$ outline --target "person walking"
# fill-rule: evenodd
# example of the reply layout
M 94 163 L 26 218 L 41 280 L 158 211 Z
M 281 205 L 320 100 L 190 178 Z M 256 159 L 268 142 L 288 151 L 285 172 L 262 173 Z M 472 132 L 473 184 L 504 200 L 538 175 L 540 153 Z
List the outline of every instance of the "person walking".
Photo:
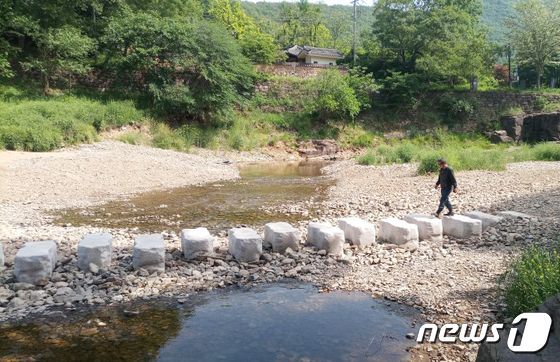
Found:
M 458 191 L 457 184 L 454 174 L 453 170 L 448 166 L 447 162 L 443 159 L 438 159 L 438 163 L 440 170 L 438 179 L 435 186 L 436 189 L 441 188 L 441 197 L 439 202 L 439 206 L 436 212 L 436 217 L 440 218 L 444 207 L 448 208 L 448 213 L 444 216 L 452 216 L 454 215 L 452 203 L 448 200 L 451 193 L 452 192 L 456 193 Z

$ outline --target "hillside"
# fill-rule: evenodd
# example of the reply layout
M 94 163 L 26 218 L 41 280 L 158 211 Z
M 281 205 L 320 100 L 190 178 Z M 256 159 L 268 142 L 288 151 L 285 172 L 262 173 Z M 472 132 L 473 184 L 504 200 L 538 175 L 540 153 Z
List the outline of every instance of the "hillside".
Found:
M 504 23 L 505 19 L 513 13 L 513 6 L 516 0 L 483 0 L 483 9 L 482 20 L 488 26 L 491 40 L 501 43 L 505 40 L 507 30 Z M 326 25 L 331 31 L 335 28 L 342 28 L 343 36 L 347 47 L 351 40 L 352 18 L 352 6 L 348 5 L 336 5 L 316 4 L 320 9 L 321 14 Z M 264 28 L 273 29 L 279 26 L 282 21 L 282 2 L 248 2 L 244 1 L 242 4 L 244 10 L 262 24 L 267 24 Z M 369 30 L 373 21 L 372 6 L 359 6 L 357 19 L 359 33 Z

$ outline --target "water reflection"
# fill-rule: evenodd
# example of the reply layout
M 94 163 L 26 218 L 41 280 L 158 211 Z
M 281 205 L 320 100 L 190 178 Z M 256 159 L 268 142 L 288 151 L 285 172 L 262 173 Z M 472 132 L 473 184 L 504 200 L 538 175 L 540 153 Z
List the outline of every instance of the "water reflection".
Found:
M 404 312 L 374 300 L 366 294 L 339 292 L 320 294 L 310 285 L 289 283 L 264 286 L 246 291 L 234 290 L 193 296 L 183 305 L 163 301 L 100 309 L 80 317 L 35 319 L 31 324 L 0 328 L 0 360 L 36 359 L 58 361 L 140 361 L 144 360 L 177 361 L 352 361 L 403 360 L 409 358 L 405 348 L 415 343 L 405 339 L 406 333 L 414 332 L 409 319 L 415 315 L 413 311 Z M 132 314 L 124 309 L 135 310 Z
M 329 178 L 321 175 L 321 169 L 326 162 L 302 162 L 284 163 L 261 163 L 248 165 L 240 169 L 241 180 L 231 181 L 199 186 L 191 186 L 164 191 L 150 192 L 142 194 L 125 201 L 112 202 L 96 207 L 65 210 L 56 215 L 55 223 L 61 224 L 86 225 L 115 228 L 122 227 L 137 227 L 144 231 L 158 231 L 191 227 L 205 226 L 213 230 L 221 230 L 240 225 L 260 225 L 267 222 L 278 221 L 287 221 L 294 222 L 309 217 L 298 213 L 266 212 L 272 206 L 282 204 L 293 204 L 304 201 L 317 201 L 325 198 L 327 189 L 334 182 Z M 313 207 L 309 207 L 309 212 L 314 213 Z

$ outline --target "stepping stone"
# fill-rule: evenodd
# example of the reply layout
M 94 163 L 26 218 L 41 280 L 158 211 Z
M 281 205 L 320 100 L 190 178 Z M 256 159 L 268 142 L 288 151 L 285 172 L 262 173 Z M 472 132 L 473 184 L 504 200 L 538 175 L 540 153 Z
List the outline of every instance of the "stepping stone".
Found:
M 46 241 L 28 242 L 17 253 L 14 260 L 14 272 L 16 280 L 21 283 L 27 283 L 36 285 L 47 281 L 51 277 L 57 261 L 57 244 L 51 240 Z
M 214 250 L 214 243 L 215 239 L 206 228 L 202 227 L 191 229 L 183 229 L 181 232 L 181 242 L 183 254 L 187 259 L 193 259 L 199 256 L 209 256 L 213 254 Z
M 524 213 L 513 211 L 501 211 L 496 214 L 505 218 L 515 218 L 528 219 L 535 218 L 534 216 Z
M 108 233 L 94 233 L 85 235 L 79 243 L 77 252 L 78 256 L 78 267 L 82 270 L 96 273 L 99 269 L 103 270 L 107 270 L 110 268 L 112 257 L 112 236 Z
M 287 248 L 291 248 L 293 250 L 299 250 L 301 236 L 299 230 L 298 230 L 288 223 L 284 222 L 266 223 L 264 230 L 264 243 L 271 246 L 274 252 L 284 253 Z
M 453 216 L 444 216 L 442 220 L 443 226 L 443 230 L 444 234 L 460 239 L 469 238 L 473 236 L 480 236 L 482 232 L 482 221 L 475 219 L 462 215 L 455 215 Z
M 328 254 L 335 255 L 343 255 L 343 246 L 345 239 L 344 232 L 340 228 L 324 223 L 310 223 L 308 230 L 308 243 L 314 246 L 319 250 L 325 250 Z M 313 228 L 309 236 L 309 227 Z
M 375 225 L 362 219 L 355 217 L 346 217 L 338 220 L 338 224 L 339 228 L 343 230 L 346 240 L 347 240 L 354 245 L 361 247 L 374 244 L 376 237 L 376 230 Z
M 3 246 L 1 242 L 0 245 L 0 270 L 2 270 L 4 266 L 5 262 L 5 258 L 3 250 Z
M 307 230 L 307 244 L 309 245 L 313 245 L 312 240 L 316 239 L 317 232 L 322 228 L 328 227 L 332 227 L 333 226 L 329 223 L 323 222 L 309 222 Z
M 498 223 L 503 220 L 503 217 L 497 216 L 482 212 L 478 211 L 473 211 L 465 213 L 465 216 L 475 219 L 480 220 L 482 223 L 482 231 L 486 231 L 489 227 L 494 225 Z
M 440 242 L 443 238 L 442 234 L 443 228 L 441 219 L 432 216 L 420 214 L 411 214 L 404 217 L 404 221 L 409 223 L 414 224 L 418 227 L 419 240 L 430 240 L 436 242 Z
M 259 260 L 262 253 L 262 239 L 256 231 L 250 228 L 233 228 L 228 231 L 229 249 L 230 254 L 237 260 L 241 262 L 254 262 Z
M 395 218 L 388 218 L 380 220 L 379 237 L 380 240 L 387 243 L 396 245 L 399 247 L 414 250 L 419 247 L 419 233 L 417 225 L 406 222 L 406 221 Z
M 147 234 L 136 237 L 133 250 L 133 265 L 134 269 L 138 269 L 142 268 L 150 273 L 157 272 L 165 272 L 165 243 L 161 234 Z

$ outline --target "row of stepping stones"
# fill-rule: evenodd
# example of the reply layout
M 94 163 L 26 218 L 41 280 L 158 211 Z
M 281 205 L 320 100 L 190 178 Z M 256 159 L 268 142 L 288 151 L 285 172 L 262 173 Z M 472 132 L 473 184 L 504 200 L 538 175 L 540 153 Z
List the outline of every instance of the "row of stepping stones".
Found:
M 343 255 L 343 242 L 348 241 L 359 248 L 373 244 L 377 241 L 413 250 L 418 247 L 419 240 L 441 241 L 444 234 L 457 238 L 467 238 L 481 234 L 483 230 L 500 221 L 501 217 L 475 211 L 463 215 L 447 216 L 442 219 L 427 215 L 415 214 L 408 215 L 404 219 L 388 218 L 379 221 L 379 234 L 374 224 L 356 217 L 348 217 L 338 220 L 338 226 L 319 222 L 309 222 L 307 232 L 307 244 L 326 251 L 330 255 Z M 260 259 L 264 247 L 283 254 L 288 248 L 298 251 L 301 239 L 300 231 L 284 221 L 266 224 L 264 230 L 264 239 L 252 228 L 232 228 L 228 233 L 229 253 L 239 262 L 254 262 Z M 39 284 L 50 278 L 57 262 L 57 244 L 51 240 L 26 243 L 16 254 L 14 262 L 14 273 L 17 281 L 34 284 Z M 112 258 L 112 235 L 107 233 L 86 234 L 77 246 L 78 268 L 86 271 L 95 272 L 109 269 Z M 150 272 L 163 272 L 165 268 L 165 243 L 161 233 L 136 236 L 133 249 L 133 268 L 138 269 L 142 268 Z M 181 243 L 183 255 L 188 259 L 211 255 L 214 250 L 215 239 L 205 227 L 185 229 L 181 231 Z M 0 267 L 5 263 L 2 248 L 0 243 Z M 516 216 L 504 211 L 503 216 Z

